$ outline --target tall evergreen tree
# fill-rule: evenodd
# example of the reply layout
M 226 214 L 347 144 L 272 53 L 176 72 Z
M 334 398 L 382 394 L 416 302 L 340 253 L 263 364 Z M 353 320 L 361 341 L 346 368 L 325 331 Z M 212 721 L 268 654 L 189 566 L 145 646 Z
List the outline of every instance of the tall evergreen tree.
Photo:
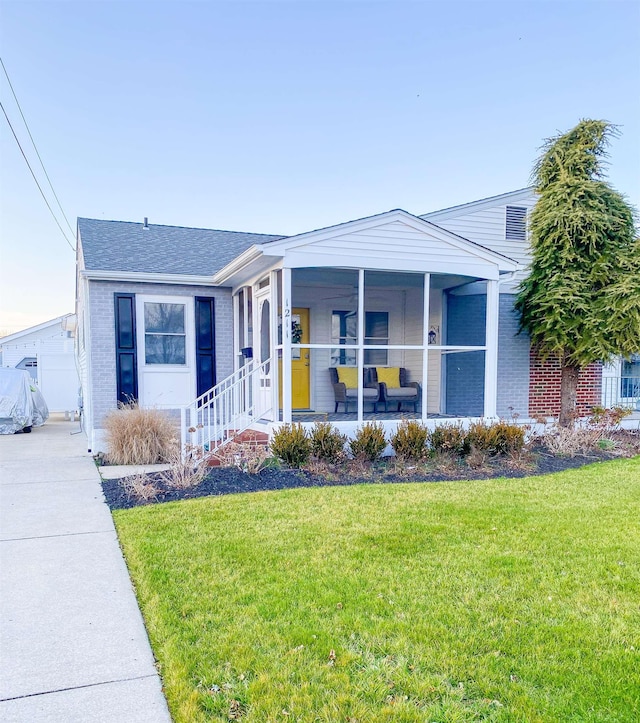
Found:
M 580 369 L 593 362 L 610 360 L 613 355 L 627 356 L 640 350 L 640 241 L 636 237 L 634 226 L 634 211 L 624 198 L 605 181 L 605 166 L 610 138 L 617 134 L 616 128 L 607 122 L 586 119 L 569 131 L 547 140 L 533 170 L 532 177 L 539 199 L 530 217 L 530 233 L 532 256 L 530 275 L 521 283 L 516 307 L 520 313 L 521 328 L 529 333 L 531 341 L 543 358 L 555 357 L 560 361 L 562 372 L 560 425 L 569 426 L 575 418 L 577 405 L 577 384 Z

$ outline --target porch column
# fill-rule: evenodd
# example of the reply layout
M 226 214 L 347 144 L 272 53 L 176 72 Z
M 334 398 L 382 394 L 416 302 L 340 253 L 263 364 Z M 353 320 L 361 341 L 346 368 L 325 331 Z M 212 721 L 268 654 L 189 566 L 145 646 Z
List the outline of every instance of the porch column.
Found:
M 239 355 L 241 346 L 243 346 L 242 340 L 239 338 L 240 320 L 239 293 L 237 292 L 232 296 L 233 306 L 233 370 L 234 372 L 238 370 L 240 366 L 240 357 Z
M 485 368 L 484 393 L 484 416 L 493 418 L 497 417 L 498 346 L 499 293 L 498 280 L 487 280 L 486 305 Z
M 423 423 L 427 418 L 427 401 L 428 379 L 428 355 L 429 333 L 430 297 L 430 273 L 424 273 L 424 279 L 423 302 L 423 335 L 422 384 L 421 416 Z
M 278 343 L 278 309 L 279 303 L 277 287 L 277 271 L 270 271 L 270 340 L 271 356 L 273 361 L 270 375 L 271 381 L 271 402 L 274 422 L 278 420 L 279 412 L 279 374 L 278 353 L 277 347 Z
M 291 423 L 292 417 L 292 397 L 291 382 L 292 378 L 291 351 L 291 318 L 292 314 L 291 303 L 291 269 L 283 266 L 282 273 L 282 325 L 283 329 L 282 338 L 282 392 L 283 422 L 287 423 Z M 274 353 L 274 365 L 277 365 L 277 353 Z M 277 414 L 277 401 L 276 399 L 276 416 Z M 272 373 L 277 373 L 276 368 Z
M 363 348 L 364 342 L 364 330 L 365 326 L 364 321 L 365 312 L 364 293 L 365 272 L 364 269 L 359 269 L 358 282 L 358 294 L 357 335 L 357 356 L 358 394 L 357 398 L 358 402 L 357 408 L 358 416 L 358 422 L 362 422 L 363 418 L 364 410 L 363 379 L 364 359 L 364 352 Z

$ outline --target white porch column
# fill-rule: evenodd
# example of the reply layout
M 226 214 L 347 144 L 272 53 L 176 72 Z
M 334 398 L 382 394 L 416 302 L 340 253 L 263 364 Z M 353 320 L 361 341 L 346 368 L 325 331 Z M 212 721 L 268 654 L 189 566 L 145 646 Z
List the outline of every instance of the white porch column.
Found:
M 239 337 L 240 321 L 239 293 L 237 292 L 232 296 L 233 306 L 233 371 L 237 371 L 240 366 L 240 349 L 243 344 Z
M 364 411 L 363 382 L 364 354 L 363 346 L 364 344 L 364 331 L 365 327 L 364 318 L 365 314 L 364 291 L 365 273 L 364 269 L 359 269 L 358 284 L 358 293 L 357 338 L 358 348 L 357 352 L 358 382 L 358 404 L 357 408 L 358 414 L 358 422 L 362 422 Z
M 428 354 L 429 334 L 430 324 L 429 326 L 430 304 L 430 273 L 424 273 L 423 301 L 423 335 L 422 384 L 421 416 L 423 423 L 427 418 L 427 401 L 428 379 Z
M 499 292 L 498 280 L 487 280 L 486 305 L 485 372 L 484 395 L 484 416 L 493 418 L 497 417 L 498 349 Z
M 291 351 L 291 317 L 292 313 L 291 302 L 291 277 L 292 273 L 290 268 L 283 267 L 282 272 L 282 326 L 283 330 L 282 351 L 282 389 L 283 422 L 287 423 L 291 423 L 292 417 L 292 397 L 291 382 L 292 378 Z M 274 359 L 274 363 L 277 364 L 277 359 Z M 273 356 L 277 357 L 277 353 Z
M 278 353 L 277 349 L 278 341 L 278 310 L 279 302 L 277 288 L 277 271 L 270 271 L 270 340 L 271 356 L 273 360 L 270 376 L 271 380 L 271 402 L 273 413 L 273 419 L 277 422 L 279 415 L 279 374 Z

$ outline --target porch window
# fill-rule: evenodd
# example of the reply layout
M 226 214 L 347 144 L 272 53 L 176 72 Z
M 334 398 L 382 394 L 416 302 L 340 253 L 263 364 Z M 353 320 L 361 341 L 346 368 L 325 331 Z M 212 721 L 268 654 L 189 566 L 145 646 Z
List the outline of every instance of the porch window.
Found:
M 356 350 L 347 348 L 357 343 L 357 311 L 332 311 L 332 343 L 337 345 L 331 351 L 331 366 L 355 366 L 357 362 Z M 365 334 L 364 345 L 369 346 L 387 346 L 389 342 L 389 317 L 388 312 L 366 311 L 365 316 Z M 384 365 L 388 363 L 388 349 L 367 349 L 364 353 L 364 365 Z
M 186 359 L 185 304 L 169 303 L 156 303 L 144 302 L 145 355 L 145 364 L 186 365 Z

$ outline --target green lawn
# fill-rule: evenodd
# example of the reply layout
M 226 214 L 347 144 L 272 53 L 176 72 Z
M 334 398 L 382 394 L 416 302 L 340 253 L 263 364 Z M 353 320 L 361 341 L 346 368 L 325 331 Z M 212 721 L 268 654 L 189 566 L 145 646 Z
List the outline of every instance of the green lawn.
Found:
M 555 475 L 515 480 L 315 488 L 199 499 L 113 513 L 175 721 L 312 721 L 336 723 L 494 721 L 640 721 L 640 458 L 598 464 Z

